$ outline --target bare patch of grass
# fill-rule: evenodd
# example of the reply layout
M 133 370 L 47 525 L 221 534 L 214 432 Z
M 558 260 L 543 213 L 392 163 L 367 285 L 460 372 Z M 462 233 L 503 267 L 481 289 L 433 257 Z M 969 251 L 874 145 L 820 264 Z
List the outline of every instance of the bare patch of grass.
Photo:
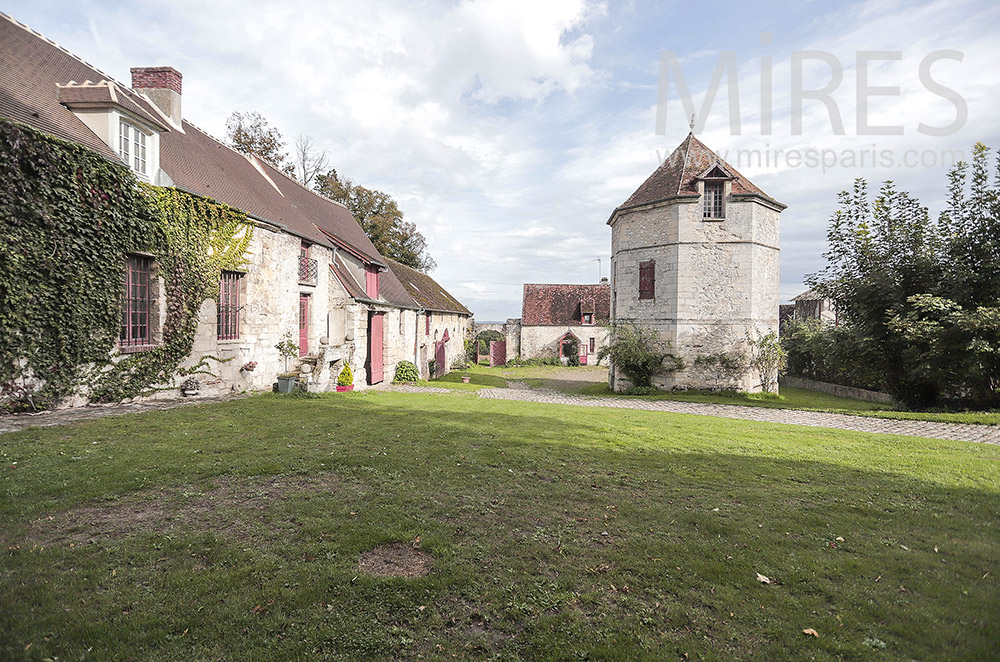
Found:
M 358 571 L 375 575 L 413 578 L 427 575 L 430 571 L 433 559 L 431 554 L 408 543 L 392 543 L 378 546 L 361 554 L 358 565 Z

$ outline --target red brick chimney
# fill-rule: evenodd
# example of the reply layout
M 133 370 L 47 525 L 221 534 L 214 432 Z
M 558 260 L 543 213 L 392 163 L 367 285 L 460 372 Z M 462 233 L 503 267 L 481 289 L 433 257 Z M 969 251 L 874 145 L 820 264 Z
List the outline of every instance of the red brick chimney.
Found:
M 182 74 L 170 66 L 162 67 L 141 67 L 131 68 L 133 89 L 149 97 L 159 108 L 175 125 L 180 126 L 182 118 L 181 107 Z

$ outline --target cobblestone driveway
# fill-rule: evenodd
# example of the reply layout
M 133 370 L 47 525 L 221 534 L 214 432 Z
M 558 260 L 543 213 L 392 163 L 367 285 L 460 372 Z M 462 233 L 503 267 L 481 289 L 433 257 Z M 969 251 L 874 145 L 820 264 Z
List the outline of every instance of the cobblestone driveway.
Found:
M 605 407 L 702 415 L 776 423 L 843 429 L 854 431 L 1000 444 L 1000 427 L 994 426 L 886 419 L 796 410 L 699 403 L 575 396 L 549 390 L 523 390 L 490 388 L 477 391 L 480 398 L 524 401 L 578 406 Z

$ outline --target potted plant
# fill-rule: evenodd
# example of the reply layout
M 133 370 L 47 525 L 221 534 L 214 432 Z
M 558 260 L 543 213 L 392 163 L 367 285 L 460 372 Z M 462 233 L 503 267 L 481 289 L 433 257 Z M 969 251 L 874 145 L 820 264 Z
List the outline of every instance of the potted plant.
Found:
M 345 362 L 343 367 L 338 377 L 336 391 L 339 392 L 343 392 L 352 391 L 354 387 L 353 380 L 353 373 L 349 365 Z
M 466 374 L 463 374 L 461 378 L 463 383 L 467 383 L 466 384 L 470 383 L 471 379 L 470 375 Z
M 280 356 L 284 359 L 284 363 L 285 373 L 278 375 L 278 393 L 291 393 L 293 389 L 297 377 L 294 373 L 288 372 L 288 359 L 296 357 L 298 352 L 298 345 L 292 341 L 292 336 L 290 332 L 286 332 L 283 339 L 273 347 L 278 350 Z

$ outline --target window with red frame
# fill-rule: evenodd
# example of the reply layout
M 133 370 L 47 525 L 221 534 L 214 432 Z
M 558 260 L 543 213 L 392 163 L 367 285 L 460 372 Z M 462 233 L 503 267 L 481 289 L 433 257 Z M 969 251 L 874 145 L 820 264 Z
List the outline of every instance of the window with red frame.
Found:
M 431 327 L 431 315 L 429 312 L 425 314 L 425 335 L 430 335 Z
M 151 344 L 151 331 L 150 326 L 152 302 L 151 280 L 152 258 L 144 256 L 133 255 L 128 257 L 123 288 L 122 321 L 120 335 L 120 347 L 138 347 Z
M 590 337 L 589 340 L 589 353 L 594 353 L 595 351 L 596 344 L 596 340 L 594 337 Z
M 593 324 L 593 313 L 582 313 L 582 323 L 585 325 L 589 325 Z
M 221 275 L 220 282 L 220 291 L 217 306 L 217 340 L 231 340 L 239 338 L 239 321 L 241 273 L 223 271 Z
M 366 279 L 365 288 L 367 296 L 373 299 L 377 299 L 379 295 L 379 274 L 378 267 L 369 264 L 366 268 Z
M 639 264 L 639 299 L 654 299 L 655 285 L 655 260 L 648 260 Z

